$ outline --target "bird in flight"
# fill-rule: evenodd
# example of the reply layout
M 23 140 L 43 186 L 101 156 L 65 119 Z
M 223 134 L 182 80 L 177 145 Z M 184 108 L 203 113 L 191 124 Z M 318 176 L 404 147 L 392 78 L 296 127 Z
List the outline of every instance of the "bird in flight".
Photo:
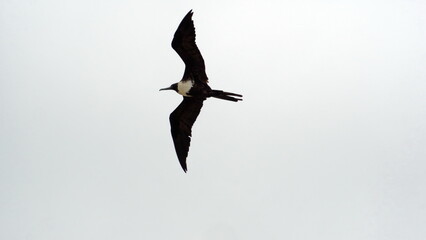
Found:
M 161 90 L 173 90 L 182 95 L 184 99 L 177 108 L 171 113 L 169 118 L 171 127 L 171 132 L 177 156 L 181 166 L 186 173 L 187 170 L 186 158 L 188 154 L 191 138 L 191 129 L 198 116 L 203 105 L 203 101 L 210 97 L 237 102 L 242 100 L 242 95 L 223 91 L 211 89 L 208 84 L 208 78 L 205 71 L 205 66 L 203 58 L 195 42 L 195 30 L 192 18 L 193 13 L 191 9 L 183 19 L 179 25 L 174 35 L 172 42 L 172 47 L 179 55 L 185 64 L 185 70 L 181 81 L 173 84 L 169 87 L 160 89 Z

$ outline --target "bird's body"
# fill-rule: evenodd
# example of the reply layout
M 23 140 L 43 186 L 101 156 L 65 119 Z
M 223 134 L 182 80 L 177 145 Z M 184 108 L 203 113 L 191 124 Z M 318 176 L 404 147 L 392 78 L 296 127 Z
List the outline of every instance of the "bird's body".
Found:
M 187 97 L 191 97 L 191 95 L 188 95 L 189 91 L 190 91 L 194 84 L 194 81 L 190 79 L 186 80 L 185 80 L 178 82 L 178 87 L 177 85 L 178 93 L 181 94 L 183 96 Z
M 182 80 L 177 83 L 172 84 L 170 87 L 159 90 L 174 90 L 178 93 L 183 96 L 183 101 L 170 115 L 171 132 L 176 152 L 180 163 L 184 171 L 187 171 L 186 159 L 188 154 L 190 143 L 191 132 L 192 126 L 198 116 L 203 105 L 203 101 L 210 97 L 236 102 L 241 100 L 242 95 L 233 93 L 225 92 L 221 90 L 212 90 L 208 85 L 208 79 L 206 74 L 204 61 L 200 52 L 195 42 L 195 30 L 192 18 L 193 13 L 191 9 L 181 22 L 176 31 L 172 43 L 172 47 L 179 55 L 185 63 L 185 70 Z

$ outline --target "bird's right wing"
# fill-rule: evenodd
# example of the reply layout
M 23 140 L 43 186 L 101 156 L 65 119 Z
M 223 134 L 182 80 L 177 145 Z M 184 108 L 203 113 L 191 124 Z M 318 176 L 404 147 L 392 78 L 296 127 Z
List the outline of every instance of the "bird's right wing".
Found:
M 177 156 L 182 167 L 185 172 L 187 171 L 186 159 L 188 154 L 190 144 L 191 136 L 191 131 L 192 127 L 198 116 L 203 105 L 204 100 L 196 98 L 184 97 L 184 98 L 180 105 L 171 113 L 169 118 L 171 126 L 171 132 Z

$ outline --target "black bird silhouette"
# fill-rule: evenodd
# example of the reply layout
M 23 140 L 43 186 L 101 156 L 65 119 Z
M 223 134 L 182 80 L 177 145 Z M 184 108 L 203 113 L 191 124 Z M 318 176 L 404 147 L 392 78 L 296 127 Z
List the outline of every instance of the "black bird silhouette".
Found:
M 210 97 L 213 97 L 236 102 L 242 100 L 242 95 L 218 90 L 212 90 L 208 85 L 208 78 L 205 71 L 205 66 L 203 58 L 195 42 L 195 30 L 192 18 L 193 13 L 191 9 L 182 20 L 175 33 L 172 42 L 172 47 L 178 54 L 185 63 L 185 69 L 183 77 L 180 82 L 172 84 L 170 87 L 159 90 L 173 90 L 182 95 L 183 95 L 183 100 L 179 106 L 171 113 L 169 118 L 171 126 L 171 132 L 175 148 L 180 164 L 185 172 L 187 171 L 186 159 L 188 154 L 191 138 L 191 129 L 198 116 L 203 105 L 203 101 Z

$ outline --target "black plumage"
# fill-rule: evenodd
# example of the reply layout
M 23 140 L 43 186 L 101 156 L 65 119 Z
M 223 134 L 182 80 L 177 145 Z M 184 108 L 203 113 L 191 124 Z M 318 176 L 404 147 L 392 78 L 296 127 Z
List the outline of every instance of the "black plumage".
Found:
M 183 100 L 179 106 L 170 114 L 170 118 L 171 132 L 177 156 L 182 167 L 185 172 L 187 171 L 186 157 L 187 159 L 192 134 L 191 129 L 198 116 L 203 105 L 203 101 L 208 97 L 212 97 L 235 102 L 242 100 L 242 95 L 233 93 L 225 92 L 221 90 L 212 90 L 208 85 L 208 78 L 206 74 L 204 60 L 195 42 L 195 30 L 192 18 L 193 13 L 191 9 L 180 23 L 174 35 L 172 42 L 172 47 L 178 54 L 185 63 L 185 69 L 183 77 L 180 82 L 172 84 L 170 87 L 159 90 L 174 90 L 183 96 Z
M 185 68 L 184 75 L 182 79 L 186 79 L 190 78 L 196 81 L 207 83 L 208 82 L 208 78 L 205 72 L 205 65 L 204 60 L 196 44 L 195 39 L 196 37 L 194 25 L 192 18 L 193 13 L 191 9 L 187 14 L 181 22 L 176 31 L 173 38 L 172 43 L 172 47 L 178 54 L 185 63 Z

